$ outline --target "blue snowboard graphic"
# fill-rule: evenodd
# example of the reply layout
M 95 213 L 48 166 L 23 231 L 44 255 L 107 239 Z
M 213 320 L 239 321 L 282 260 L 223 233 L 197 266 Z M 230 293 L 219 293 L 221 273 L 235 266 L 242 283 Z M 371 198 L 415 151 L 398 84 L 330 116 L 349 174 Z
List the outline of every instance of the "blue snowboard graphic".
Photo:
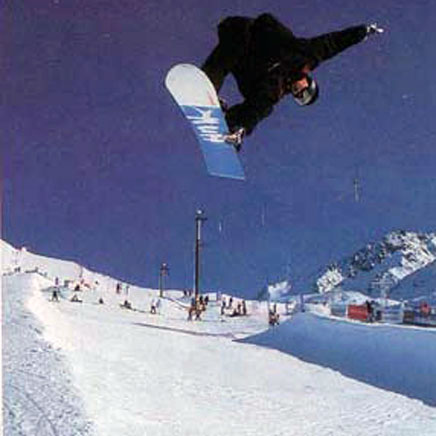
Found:
M 209 174 L 216 176 L 244 180 L 244 173 L 236 151 L 233 146 L 225 142 L 224 135 L 229 131 L 214 88 L 206 74 L 194 65 L 186 64 L 180 64 L 175 66 L 168 72 L 165 82 L 167 88 L 191 124 L 199 142 Z

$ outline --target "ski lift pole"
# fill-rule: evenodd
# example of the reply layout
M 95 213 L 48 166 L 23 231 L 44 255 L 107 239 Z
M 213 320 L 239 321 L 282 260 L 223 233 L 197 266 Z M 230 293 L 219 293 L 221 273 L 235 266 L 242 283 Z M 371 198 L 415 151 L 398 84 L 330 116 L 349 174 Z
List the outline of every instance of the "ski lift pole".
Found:
M 197 301 L 199 296 L 200 290 L 200 261 L 201 239 L 201 235 L 202 223 L 208 219 L 205 216 L 203 211 L 199 209 L 196 211 L 196 215 L 195 219 L 196 223 L 196 229 L 195 252 L 195 278 L 194 282 L 195 282 L 194 288 L 195 300 Z
M 166 263 L 162 263 L 160 268 L 159 281 L 159 294 L 161 298 L 163 297 L 164 287 L 164 280 L 165 276 L 167 276 L 169 272 L 169 268 L 167 264 Z

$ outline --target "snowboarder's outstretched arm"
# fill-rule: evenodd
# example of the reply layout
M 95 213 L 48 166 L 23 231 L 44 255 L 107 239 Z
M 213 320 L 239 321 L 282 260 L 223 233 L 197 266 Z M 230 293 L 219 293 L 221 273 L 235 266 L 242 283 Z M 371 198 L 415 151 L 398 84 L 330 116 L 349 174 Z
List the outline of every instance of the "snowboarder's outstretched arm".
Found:
M 302 40 L 313 57 L 314 65 L 312 65 L 312 69 L 316 67 L 320 63 L 335 56 L 350 47 L 363 41 L 369 34 L 378 33 L 384 31 L 375 25 L 367 25 L 364 24 L 356 26 L 350 27 L 342 30 L 325 34 L 313 38 Z

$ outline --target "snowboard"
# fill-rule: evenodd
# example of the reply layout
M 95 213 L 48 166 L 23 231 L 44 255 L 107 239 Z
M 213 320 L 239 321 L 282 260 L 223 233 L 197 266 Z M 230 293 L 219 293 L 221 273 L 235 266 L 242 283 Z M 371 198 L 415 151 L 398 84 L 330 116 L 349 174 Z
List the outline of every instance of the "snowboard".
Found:
M 200 146 L 209 175 L 227 178 L 244 180 L 245 178 L 242 166 L 234 146 L 225 142 L 224 138 L 229 130 L 214 87 L 205 73 L 194 65 L 188 64 L 178 64 L 171 68 L 165 77 L 165 85 L 189 122 L 194 130 Z

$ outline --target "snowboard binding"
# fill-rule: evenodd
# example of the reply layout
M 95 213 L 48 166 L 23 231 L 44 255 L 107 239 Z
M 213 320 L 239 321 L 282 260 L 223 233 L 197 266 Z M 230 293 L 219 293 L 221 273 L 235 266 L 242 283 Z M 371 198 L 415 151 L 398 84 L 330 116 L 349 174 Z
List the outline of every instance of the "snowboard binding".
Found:
M 230 144 L 233 145 L 237 152 L 241 150 L 243 139 L 245 135 L 245 128 L 241 127 L 233 132 L 227 134 L 224 138 L 225 142 Z

